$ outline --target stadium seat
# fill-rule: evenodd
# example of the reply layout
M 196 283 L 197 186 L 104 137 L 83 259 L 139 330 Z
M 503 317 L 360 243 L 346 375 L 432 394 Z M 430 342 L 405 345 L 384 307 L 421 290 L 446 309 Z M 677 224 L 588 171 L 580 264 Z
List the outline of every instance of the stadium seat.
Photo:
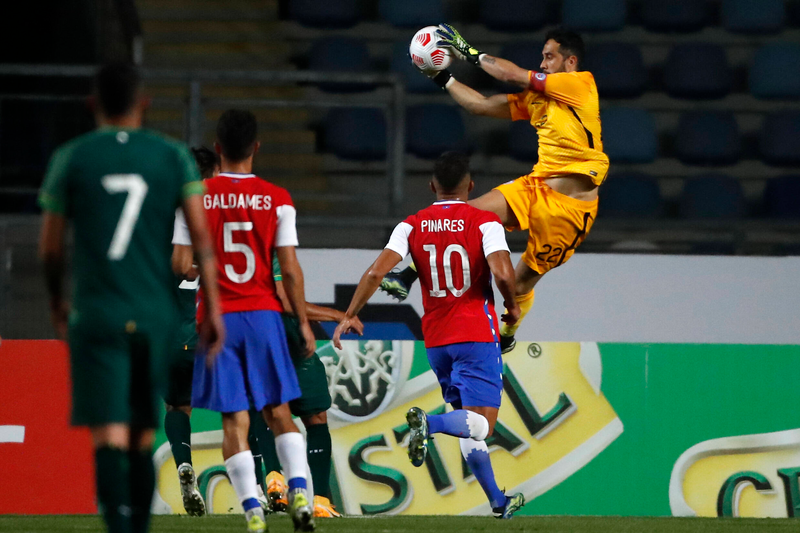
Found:
M 391 63 L 391 71 L 397 73 L 405 82 L 407 91 L 413 93 L 440 93 L 441 89 L 421 72 L 411 61 L 408 54 L 408 43 L 402 42 L 398 42 L 393 45 Z
M 768 179 L 764 193 L 764 203 L 765 213 L 769 218 L 788 219 L 800 219 L 800 207 L 798 207 L 797 198 L 800 197 L 800 175 L 792 175 Z
M 689 179 L 685 184 L 679 202 L 679 213 L 682 218 L 691 219 L 736 219 L 744 217 L 746 213 L 746 203 L 741 184 L 737 179 L 720 175 L 708 175 Z
M 609 177 L 599 189 L 600 199 L 599 203 L 598 216 L 603 217 L 628 219 L 632 218 L 651 219 L 659 218 L 663 212 L 663 203 L 657 181 L 653 178 L 644 174 L 636 173 L 618 174 Z
M 463 149 L 465 130 L 461 115 L 458 109 L 452 106 L 440 104 L 422 104 L 408 108 L 406 129 L 407 133 L 407 151 L 421 158 L 430 159 L 438 157 L 442 152 L 450 150 Z
M 380 109 L 370 108 L 337 108 L 331 110 L 326 117 L 324 142 L 326 149 L 343 159 L 360 160 L 381 160 L 386 158 L 387 134 L 387 124 L 383 113 Z
M 514 159 L 528 163 L 535 163 L 538 159 L 538 135 L 536 130 L 528 121 L 522 120 L 511 122 L 509 129 L 509 155 Z
M 522 68 L 534 70 L 538 70 L 542 61 L 542 45 L 541 41 L 529 41 L 516 41 L 505 44 L 500 51 L 500 57 L 514 63 Z
M 379 10 L 381 17 L 395 27 L 405 27 L 418 29 L 430 25 L 437 25 L 444 21 L 445 18 L 442 0 L 380 0 L 379 5 Z
M 745 33 L 756 33 L 761 34 L 781 32 L 786 17 L 784 0 L 724 0 L 722 4 L 722 24 L 725 29 L 732 32 Z
M 793 43 L 775 43 L 765 45 L 756 52 L 752 67 L 749 72 L 749 81 L 750 91 L 755 97 L 765 99 L 781 98 L 790 99 L 800 99 L 800 45 Z
M 696 165 L 723 165 L 736 163 L 740 157 L 741 147 L 741 140 L 736 119 L 732 112 L 724 111 L 701 111 L 697 112 L 684 112 L 680 118 L 675 143 L 675 149 L 678 159 L 685 164 Z
M 562 24 L 566 27 L 578 31 L 617 31 L 623 28 L 626 16 L 626 7 L 625 0 L 565 0 L 562 6 Z
M 370 59 L 367 47 L 363 41 L 347 37 L 326 37 L 313 42 L 309 55 L 309 69 L 314 71 L 329 72 L 341 72 L 364 73 L 370 70 Z M 354 92 L 368 90 L 373 86 L 356 83 L 324 83 L 319 85 L 321 89 L 330 92 Z
M 724 49 L 717 45 L 706 43 L 688 43 L 676 45 L 669 53 L 664 69 L 664 84 L 669 95 L 674 97 L 695 99 L 722 98 L 730 92 L 732 83 L 732 73 Z
M 692 32 L 702 29 L 708 18 L 708 6 L 704 0 L 644 0 L 641 5 L 640 15 L 644 26 L 648 31 L 663 32 Z
M 634 98 L 642 95 L 646 88 L 647 82 L 647 73 L 640 50 L 636 45 L 629 43 L 600 43 L 592 46 L 587 52 L 585 69 L 593 74 L 598 87 L 598 91 L 601 98 Z
M 650 163 L 656 158 L 658 144 L 654 119 L 646 110 L 623 108 L 611 108 L 601 112 L 603 146 L 605 153 L 609 156 L 612 165 L 616 163 Z
M 779 111 L 766 117 L 763 124 L 760 137 L 760 149 L 762 158 L 767 164 L 778 166 L 785 166 L 800 165 L 800 111 Z
M 548 21 L 548 6 L 546 0 L 480 0 L 480 21 L 490 30 L 512 32 L 521 31 L 534 31 L 543 27 Z
M 316 28 L 331 29 L 349 28 L 357 24 L 361 17 L 358 0 L 326 0 L 322 3 L 318 0 L 290 0 L 288 6 L 290 18 L 303 25 Z

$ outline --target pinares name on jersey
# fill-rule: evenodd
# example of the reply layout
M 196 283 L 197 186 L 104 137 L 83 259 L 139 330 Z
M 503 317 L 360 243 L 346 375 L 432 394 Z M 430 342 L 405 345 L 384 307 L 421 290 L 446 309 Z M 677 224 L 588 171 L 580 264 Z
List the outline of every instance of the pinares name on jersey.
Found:
M 454 232 L 460 232 L 465 230 L 465 222 L 463 219 L 455 220 L 446 219 L 442 220 L 442 219 L 437 220 L 431 219 L 433 220 L 424 220 L 420 221 L 420 231 L 425 232 L 441 232 L 445 231 Z
M 213 209 L 239 209 L 268 210 L 272 208 L 272 197 L 269 195 L 262 195 L 238 194 L 230 193 L 228 194 L 206 194 L 204 197 L 204 208 L 208 210 Z

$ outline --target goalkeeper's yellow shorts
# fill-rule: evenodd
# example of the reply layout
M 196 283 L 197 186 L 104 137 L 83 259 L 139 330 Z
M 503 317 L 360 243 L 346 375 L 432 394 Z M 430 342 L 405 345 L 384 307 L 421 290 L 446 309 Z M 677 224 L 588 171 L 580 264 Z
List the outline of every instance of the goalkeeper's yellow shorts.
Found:
M 528 230 L 529 234 L 527 246 L 522 259 L 535 272 L 542 274 L 566 262 L 573 254 L 576 248 L 584 241 L 592 226 L 597 215 L 598 201 L 586 201 L 578 200 L 554 191 L 541 179 L 530 174 L 496 187 L 515 214 L 519 225 L 508 230 Z

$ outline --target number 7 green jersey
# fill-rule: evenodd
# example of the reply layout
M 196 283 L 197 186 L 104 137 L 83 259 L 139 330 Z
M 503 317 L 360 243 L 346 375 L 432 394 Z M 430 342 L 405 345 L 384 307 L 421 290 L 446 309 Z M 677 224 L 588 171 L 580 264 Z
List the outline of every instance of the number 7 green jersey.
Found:
M 169 324 L 174 323 L 177 306 L 171 262 L 173 223 L 175 211 L 184 197 L 204 191 L 194 159 L 183 144 L 146 130 L 132 129 L 102 128 L 77 138 L 58 149 L 51 159 L 39 199 L 40 206 L 46 211 L 64 216 L 72 220 L 74 231 L 73 284 L 71 324 L 88 323 L 113 329 L 134 327 L 137 322 Z

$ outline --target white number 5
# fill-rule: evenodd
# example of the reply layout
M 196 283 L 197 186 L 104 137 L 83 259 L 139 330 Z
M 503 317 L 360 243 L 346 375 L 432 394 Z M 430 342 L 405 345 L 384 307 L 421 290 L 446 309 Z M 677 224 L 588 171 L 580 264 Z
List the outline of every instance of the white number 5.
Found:
M 227 222 L 223 224 L 224 252 L 236 252 L 244 254 L 246 261 L 246 268 L 244 273 L 240 274 L 235 271 L 233 265 L 229 264 L 224 265 L 225 274 L 232 282 L 241 284 L 245 283 L 253 277 L 256 267 L 255 256 L 252 249 L 247 245 L 243 243 L 234 243 L 232 237 L 233 231 L 251 231 L 254 227 L 253 222 Z
M 108 258 L 113 261 L 121 260 L 126 254 L 130 242 L 134 227 L 138 219 L 142 205 L 148 191 L 148 185 L 140 174 L 111 174 L 104 176 L 101 180 L 103 187 L 111 194 L 126 192 L 127 196 L 107 253 Z

